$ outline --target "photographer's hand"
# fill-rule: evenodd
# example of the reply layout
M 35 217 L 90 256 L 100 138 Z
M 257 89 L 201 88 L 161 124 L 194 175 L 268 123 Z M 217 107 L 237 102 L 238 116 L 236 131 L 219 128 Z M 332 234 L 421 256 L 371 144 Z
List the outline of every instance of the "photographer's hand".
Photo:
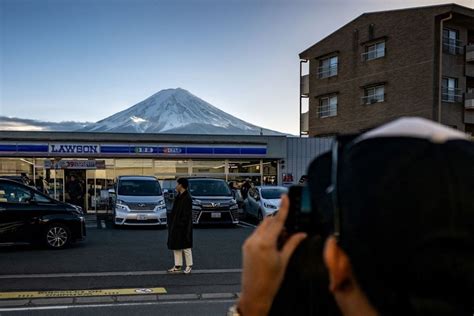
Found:
M 289 208 L 289 201 L 287 195 L 283 196 L 281 206 L 276 217 L 268 217 L 263 221 L 249 238 L 245 242 L 242 248 L 243 252 L 243 264 L 241 297 L 238 304 L 239 311 L 245 316 L 259 315 L 259 316 L 268 314 L 274 298 L 281 284 L 289 260 L 292 254 L 300 242 L 306 238 L 306 234 L 302 233 L 295 234 L 288 239 L 281 250 L 278 250 L 277 245 L 278 238 L 283 229 Z

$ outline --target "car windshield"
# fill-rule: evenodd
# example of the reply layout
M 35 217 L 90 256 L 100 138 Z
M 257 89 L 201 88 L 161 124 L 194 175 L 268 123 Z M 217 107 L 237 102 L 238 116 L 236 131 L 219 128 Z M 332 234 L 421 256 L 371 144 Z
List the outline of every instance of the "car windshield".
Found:
M 161 186 L 163 189 L 174 190 L 176 186 L 176 180 L 164 180 L 162 181 L 161 182 Z
M 222 180 L 208 179 L 203 180 L 189 180 L 189 190 L 192 196 L 232 196 L 232 193 L 226 182 Z
M 261 189 L 261 194 L 263 199 L 280 199 L 282 194 L 283 194 L 287 193 L 287 189 L 283 188 L 264 188 L 266 189 Z
M 118 190 L 118 195 L 135 196 L 158 196 L 162 194 L 160 185 L 158 181 L 152 180 L 120 180 Z

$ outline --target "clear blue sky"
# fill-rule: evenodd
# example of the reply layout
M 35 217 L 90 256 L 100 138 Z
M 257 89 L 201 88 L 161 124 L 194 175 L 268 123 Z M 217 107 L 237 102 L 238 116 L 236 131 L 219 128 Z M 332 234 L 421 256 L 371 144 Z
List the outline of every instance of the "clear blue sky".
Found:
M 315 1 L 291 0 L 284 1 L 272 0 L 186 0 L 164 1 L 138 0 L 0 0 L 0 35 L 1 39 L 0 72 L 0 115 L 54 121 L 72 120 L 85 121 L 96 121 L 126 108 L 165 88 L 182 87 L 227 112 L 252 123 L 268 128 L 297 134 L 298 130 L 299 53 L 365 11 L 370 11 L 442 3 L 442 1 L 406 0 L 381 1 L 377 0 L 353 1 L 349 0 Z M 457 3 L 472 7 L 473 0 L 457 1 Z

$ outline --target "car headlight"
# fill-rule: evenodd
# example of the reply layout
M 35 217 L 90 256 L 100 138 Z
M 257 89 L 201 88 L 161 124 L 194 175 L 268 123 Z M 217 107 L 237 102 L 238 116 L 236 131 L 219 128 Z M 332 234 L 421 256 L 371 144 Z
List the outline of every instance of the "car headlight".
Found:
M 275 205 L 264 203 L 264 207 L 270 209 L 277 209 L 277 207 Z
M 126 211 L 130 210 L 129 209 L 125 202 L 121 200 L 117 200 L 116 204 L 116 208 L 119 210 Z
M 164 200 L 160 200 L 157 205 L 160 207 L 165 206 L 165 201 Z
M 238 209 L 238 205 L 236 204 L 231 204 L 230 209 L 233 210 Z
M 201 210 L 202 208 L 202 202 L 200 200 L 194 199 L 192 201 L 192 210 Z

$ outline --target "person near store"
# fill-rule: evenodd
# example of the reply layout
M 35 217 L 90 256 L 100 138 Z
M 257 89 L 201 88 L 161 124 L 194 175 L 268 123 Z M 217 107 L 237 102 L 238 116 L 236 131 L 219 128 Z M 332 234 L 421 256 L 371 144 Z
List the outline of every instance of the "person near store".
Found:
M 47 181 L 41 176 L 36 181 L 36 188 L 43 193 L 47 195 L 49 195 L 49 185 Z
M 70 203 L 78 206 L 82 206 L 81 202 L 83 195 L 83 189 L 80 183 L 73 174 L 70 178 L 70 180 L 67 184 L 66 190 L 69 196 Z
M 167 245 L 170 250 L 173 250 L 174 258 L 174 266 L 168 270 L 168 273 L 183 273 L 187 274 L 191 273 L 193 262 L 192 254 L 193 240 L 192 204 L 192 199 L 188 191 L 189 183 L 184 177 L 177 180 L 176 190 L 178 194 L 174 202 L 173 207 L 168 219 L 168 240 Z M 183 252 L 186 263 L 186 267 L 183 271 Z
M 242 195 L 243 199 L 246 199 L 248 196 L 248 192 L 252 186 L 250 182 L 251 181 L 248 177 L 243 184 L 241 190 Z
M 21 173 L 21 177 L 24 184 L 29 186 L 34 184 L 32 182 L 31 180 L 26 173 Z

